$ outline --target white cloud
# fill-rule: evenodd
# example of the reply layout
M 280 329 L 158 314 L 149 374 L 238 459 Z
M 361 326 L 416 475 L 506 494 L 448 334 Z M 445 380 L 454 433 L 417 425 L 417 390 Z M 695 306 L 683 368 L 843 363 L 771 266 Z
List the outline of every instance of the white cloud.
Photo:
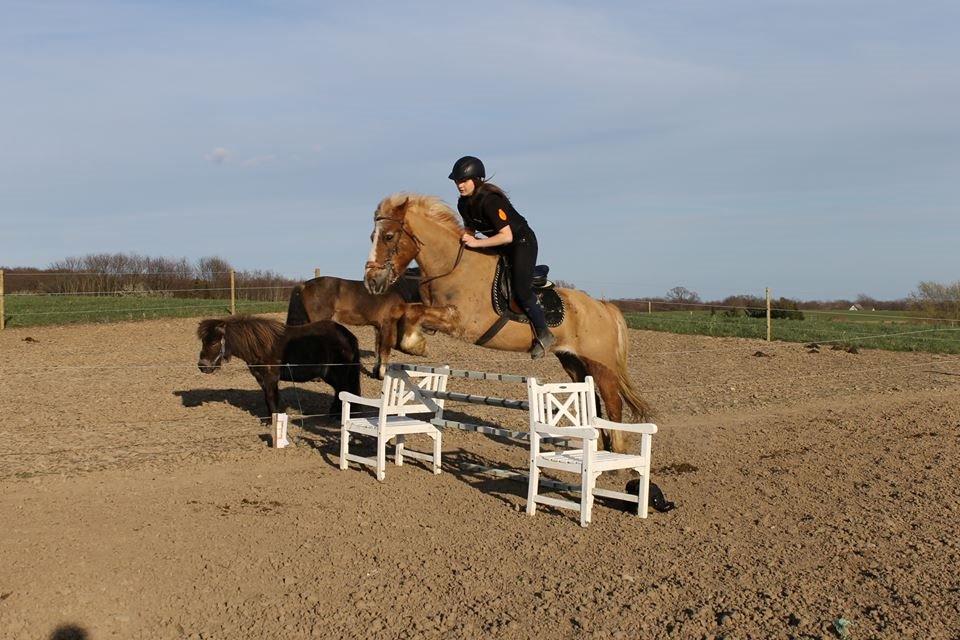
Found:
M 224 164 L 228 162 L 231 156 L 231 152 L 222 147 L 217 147 L 211 152 L 205 155 L 205 159 L 214 164 Z

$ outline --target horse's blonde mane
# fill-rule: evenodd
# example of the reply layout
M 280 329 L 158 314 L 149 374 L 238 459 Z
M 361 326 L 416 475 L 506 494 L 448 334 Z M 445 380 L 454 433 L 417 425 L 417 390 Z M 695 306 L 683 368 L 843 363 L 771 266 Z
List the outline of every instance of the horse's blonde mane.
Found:
M 432 220 L 459 237 L 464 231 L 463 227 L 460 222 L 458 214 L 438 196 L 400 192 L 385 197 L 378 206 L 375 216 L 383 215 L 390 217 L 391 213 L 406 201 L 407 213 L 413 210 Z

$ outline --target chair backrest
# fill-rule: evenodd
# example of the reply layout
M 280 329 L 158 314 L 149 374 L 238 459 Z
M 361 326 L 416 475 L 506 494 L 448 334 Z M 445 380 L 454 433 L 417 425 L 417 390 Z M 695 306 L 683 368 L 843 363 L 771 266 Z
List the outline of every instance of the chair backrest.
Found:
M 596 414 L 596 398 L 593 378 L 588 375 L 582 383 L 561 383 L 541 384 L 534 378 L 528 378 L 528 394 L 530 410 L 531 429 L 533 432 L 533 424 L 538 422 L 555 427 L 578 427 L 591 426 Z
M 426 398 L 417 392 L 422 391 L 446 391 L 450 368 L 446 366 L 431 372 L 414 371 L 390 367 L 384 377 L 382 396 L 382 414 L 387 415 L 405 415 L 421 413 L 435 413 L 437 418 L 441 417 L 444 404 L 444 399 Z

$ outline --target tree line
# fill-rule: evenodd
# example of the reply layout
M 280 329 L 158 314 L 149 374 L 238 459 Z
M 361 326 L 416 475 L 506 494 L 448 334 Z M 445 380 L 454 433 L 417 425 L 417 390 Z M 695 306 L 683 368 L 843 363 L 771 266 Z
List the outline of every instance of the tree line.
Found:
M 130 253 L 97 253 L 78 257 L 70 257 L 51 263 L 44 269 L 24 267 L 5 268 L 5 292 L 10 293 L 67 294 L 101 296 L 141 296 L 183 298 L 222 299 L 230 297 L 230 272 L 234 270 L 237 299 L 260 301 L 283 301 L 288 299 L 290 288 L 298 282 L 269 270 L 235 270 L 229 261 L 219 256 L 209 256 L 193 261 L 186 258 L 154 257 Z
M 803 319 L 802 310 L 846 310 L 855 306 L 862 310 L 912 312 L 933 318 L 960 319 L 960 281 L 945 283 L 922 281 L 907 297 L 884 301 L 862 293 L 852 299 L 812 300 L 802 301 L 783 297 L 771 300 L 772 318 Z M 672 287 L 664 296 L 639 299 L 622 299 L 613 301 L 623 310 L 645 312 L 649 309 L 655 311 L 700 310 L 708 309 L 712 313 L 765 317 L 766 301 L 763 297 L 747 294 L 730 295 L 720 300 L 705 301 L 694 291 L 682 286 Z

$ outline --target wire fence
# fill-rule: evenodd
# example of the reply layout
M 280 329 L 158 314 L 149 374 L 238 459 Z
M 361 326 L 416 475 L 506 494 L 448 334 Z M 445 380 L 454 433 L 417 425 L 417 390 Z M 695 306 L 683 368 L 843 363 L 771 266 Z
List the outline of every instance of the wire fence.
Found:
M 145 442 L 83 446 L 42 450 L 22 450 L 0 453 L 0 458 L 34 458 L 69 455 L 73 456 L 111 451 L 130 451 L 132 455 L 158 456 L 179 455 L 185 450 L 216 442 L 251 442 L 254 438 L 259 439 L 265 434 L 244 432 L 239 434 L 199 438 L 182 438 Z M 939 365 L 960 365 L 960 357 L 931 360 L 888 366 L 866 367 L 853 367 L 839 371 L 798 374 L 786 377 L 784 381 L 798 381 L 825 377 L 838 378 L 861 376 L 874 376 L 880 373 L 908 370 Z M 212 417 L 190 418 L 158 418 L 146 420 L 121 419 L 115 420 L 98 420 L 98 427 L 152 427 L 173 425 L 182 426 L 209 426 L 218 420 Z M 297 413 L 288 413 L 291 422 L 300 422 L 301 433 L 293 436 L 295 440 L 319 442 L 315 433 L 307 429 L 307 420 L 336 420 L 342 414 L 335 412 L 303 413 L 302 409 Z M 652 394 L 700 389 L 728 389 L 731 381 L 713 381 L 708 383 L 698 384 L 672 385 L 665 387 L 640 387 L 640 393 Z M 58 423 L 50 426 L 83 428 L 89 424 L 87 420 Z M 445 408 L 476 406 L 472 403 L 448 399 Z M 250 419 L 255 420 L 262 426 L 271 422 L 272 416 L 251 414 Z M 374 410 L 353 412 L 353 417 L 364 417 L 371 418 L 379 414 Z M 295 383 L 292 388 L 296 396 L 297 405 L 302 407 L 299 389 Z M 958 372 L 932 370 L 932 374 L 960 375 Z M 474 366 L 476 362 L 464 360 L 462 366 Z M 72 368 L 68 365 L 51 367 L 55 369 Z M 166 447 L 167 451 L 156 451 Z M 331 365 L 343 363 L 325 363 Z
M 279 312 L 285 309 L 292 291 L 301 282 L 267 272 L 205 271 L 199 275 L 187 270 L 180 272 L 83 272 L 6 273 L 0 268 L 0 330 L 10 326 L 31 326 L 43 324 L 63 324 L 97 321 L 113 321 L 188 316 L 220 308 L 234 314 L 238 308 L 254 312 Z M 419 269 L 409 269 L 402 277 L 406 283 L 419 280 Z M 314 269 L 314 277 L 320 277 L 320 269 Z

